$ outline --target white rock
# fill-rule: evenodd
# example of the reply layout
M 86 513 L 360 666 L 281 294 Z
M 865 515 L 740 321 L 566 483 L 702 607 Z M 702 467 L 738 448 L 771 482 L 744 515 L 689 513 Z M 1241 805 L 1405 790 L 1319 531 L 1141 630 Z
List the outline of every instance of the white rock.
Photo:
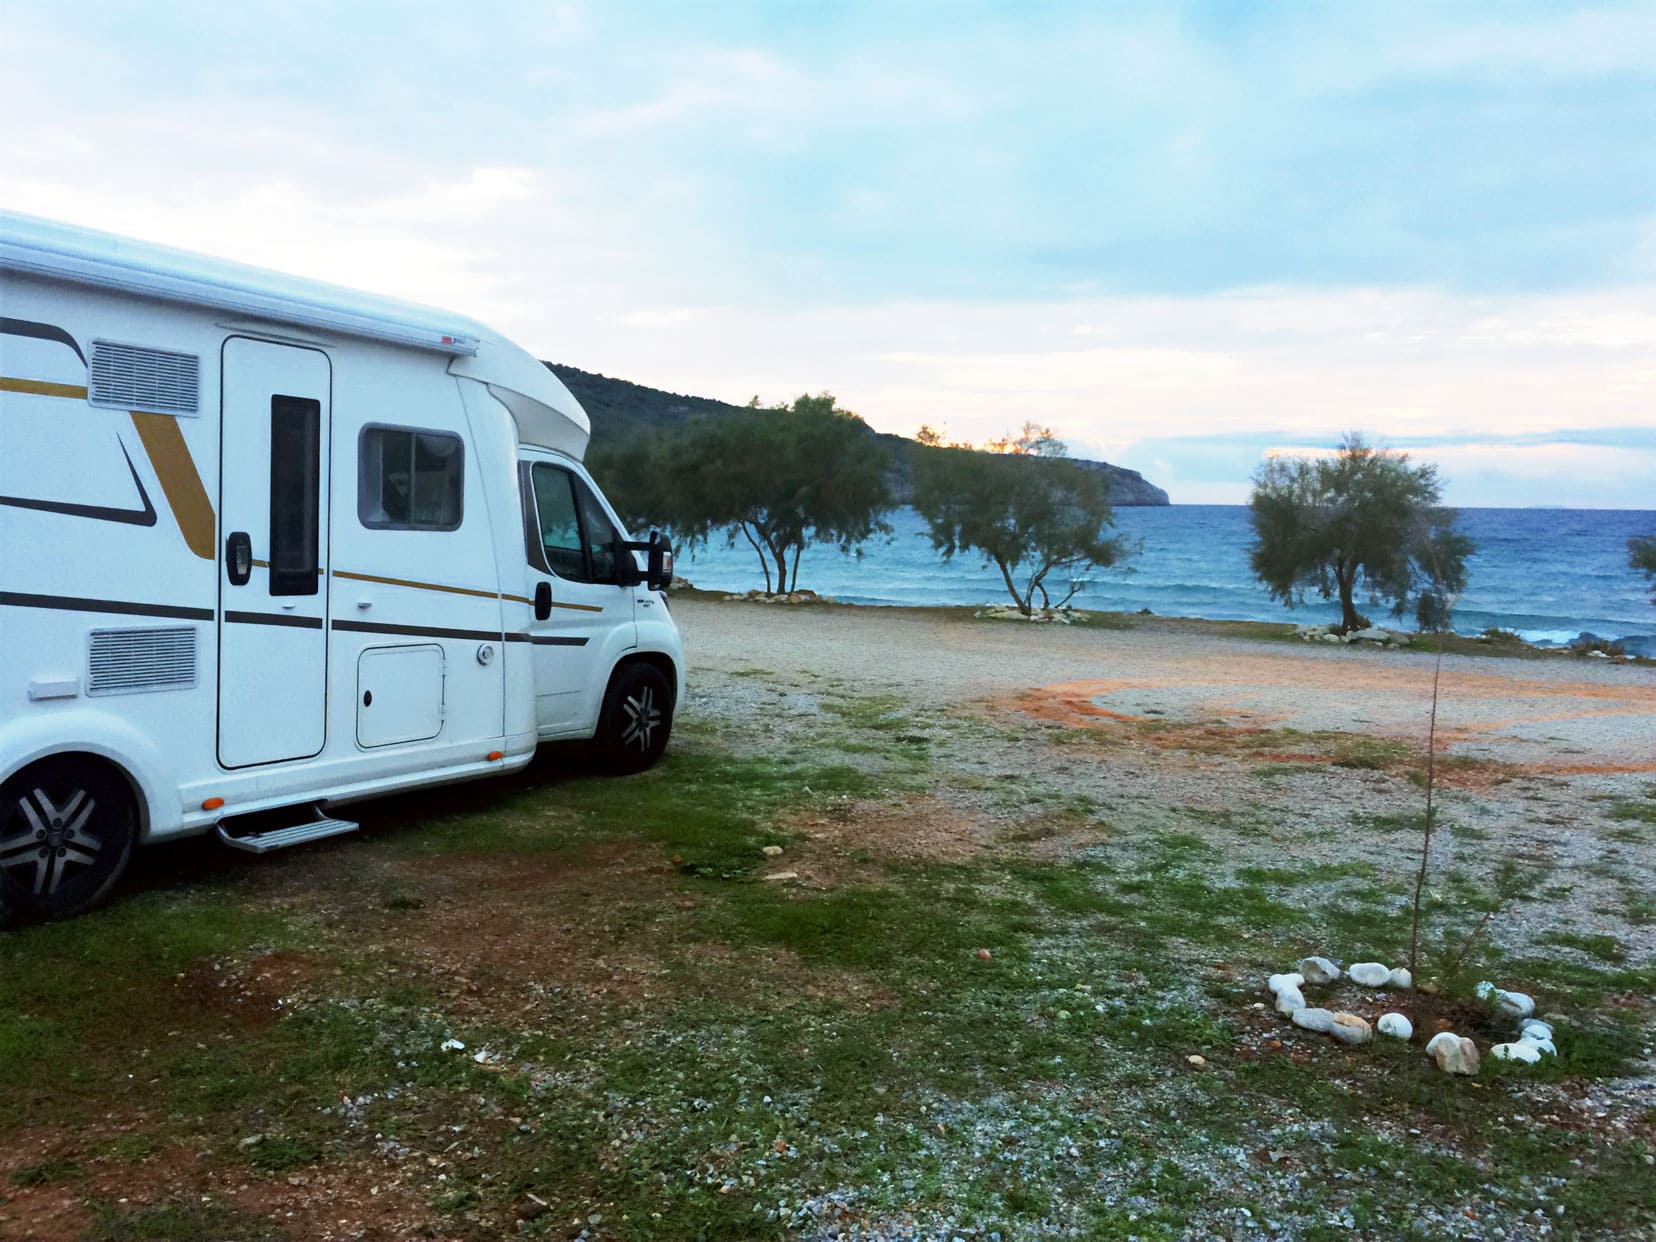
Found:
M 1315 985 L 1336 982 L 1341 976 L 1341 970 L 1329 958 L 1318 956 L 1303 958 L 1297 967 L 1305 982 Z
M 1491 1000 L 1499 990 L 1494 983 L 1486 980 L 1478 983 L 1473 990 L 1478 999 Z
M 1368 1043 L 1372 1038 L 1372 1028 L 1366 1020 L 1356 1015 L 1342 1012 L 1333 1015 L 1329 1033 L 1343 1044 L 1354 1046 Z
M 445 1052 L 458 1051 L 464 1051 L 466 1046 L 462 1041 L 451 1037 L 443 1041 L 440 1045 L 440 1050 Z
M 1366 641 L 1383 642 L 1388 640 L 1391 636 L 1385 629 L 1375 626 L 1371 626 L 1353 632 L 1348 636 L 1351 641 Z
M 1412 973 L 1406 968 L 1399 967 L 1391 970 L 1385 986 L 1397 990 L 1412 990 L 1413 986 Z
M 1283 987 L 1300 988 L 1306 980 L 1301 973 L 1286 973 L 1271 975 L 1268 980 L 1268 989 L 1275 996 Z
M 1331 1032 L 1335 1022 L 1335 1014 L 1324 1008 L 1303 1007 L 1291 1014 L 1294 1024 L 1308 1030 L 1321 1033 Z
M 1534 1047 L 1540 1054 L 1556 1056 L 1557 1052 L 1554 1042 L 1548 1038 L 1541 1038 L 1526 1036 L 1517 1042 Z
M 1278 1012 L 1286 1016 L 1292 1017 L 1295 1013 L 1306 1008 L 1306 1001 L 1300 990 L 1296 987 L 1283 987 L 1275 993 L 1275 1006 Z
M 1529 1064 L 1535 1064 L 1540 1060 L 1541 1054 L 1533 1044 L 1522 1042 L 1497 1044 L 1491 1048 L 1491 1055 L 1497 1059 L 1518 1061 Z
M 1480 1067 L 1480 1057 L 1476 1046 L 1472 1040 L 1447 1032 L 1443 1032 L 1433 1037 L 1427 1045 L 1426 1051 L 1433 1059 L 1439 1069 L 1447 1073 L 1466 1075 L 1476 1075 Z
M 1494 999 L 1496 1011 L 1504 1015 L 1521 1019 L 1530 1017 L 1535 1011 L 1535 1001 L 1526 994 L 1518 992 L 1498 991 Z
M 1406 1016 L 1397 1012 L 1388 1012 L 1380 1017 L 1377 1022 L 1377 1030 L 1382 1034 L 1405 1040 L 1412 1038 L 1413 1030 L 1412 1024 Z
M 1363 962 L 1354 964 L 1348 968 L 1347 973 L 1354 982 L 1366 987 L 1384 987 L 1391 975 L 1391 969 L 1378 962 Z
M 1533 1038 L 1537 1040 L 1551 1040 L 1555 1034 L 1552 1025 L 1538 1018 L 1527 1018 L 1520 1023 L 1520 1037 L 1524 1039 Z

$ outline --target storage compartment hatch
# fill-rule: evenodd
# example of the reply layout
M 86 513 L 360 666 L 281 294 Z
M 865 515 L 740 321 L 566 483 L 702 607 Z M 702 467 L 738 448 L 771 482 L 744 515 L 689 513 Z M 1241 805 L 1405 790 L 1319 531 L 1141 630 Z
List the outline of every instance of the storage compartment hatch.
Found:
M 431 739 L 441 732 L 444 713 L 444 651 L 439 644 L 422 644 L 369 648 L 359 656 L 357 699 L 357 740 L 362 747 L 376 747 Z

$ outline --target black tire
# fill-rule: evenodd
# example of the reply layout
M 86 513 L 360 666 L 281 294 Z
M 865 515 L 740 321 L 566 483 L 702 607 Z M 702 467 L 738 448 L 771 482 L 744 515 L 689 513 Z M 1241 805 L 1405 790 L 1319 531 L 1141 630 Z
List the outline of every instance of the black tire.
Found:
M 84 755 L 58 755 L 33 762 L 0 785 L 0 924 L 31 921 L 80 913 L 106 897 L 127 866 L 137 837 L 137 810 L 132 791 L 122 775 L 106 763 Z
M 609 771 L 625 774 L 640 772 L 652 766 L 666 749 L 671 730 L 673 717 L 672 690 L 667 679 L 658 668 L 645 662 L 625 665 L 614 675 L 605 697 L 594 742 L 599 760 Z

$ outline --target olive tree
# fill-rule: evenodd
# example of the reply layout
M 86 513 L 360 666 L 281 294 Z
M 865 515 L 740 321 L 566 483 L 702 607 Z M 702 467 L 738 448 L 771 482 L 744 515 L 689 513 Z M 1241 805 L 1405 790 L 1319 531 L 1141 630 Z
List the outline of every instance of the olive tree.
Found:
M 767 593 L 796 590 L 801 552 L 811 543 L 828 543 L 854 554 L 870 537 L 890 530 L 883 517 L 891 507 L 887 453 L 859 416 L 839 408 L 826 392 L 772 408 L 747 407 L 726 416 L 701 419 L 676 430 L 608 452 L 593 468 L 603 472 L 607 489 L 627 520 L 664 526 L 682 543 L 693 548 L 722 535 L 731 546 L 744 539 L 757 554 Z
M 928 448 L 915 451 L 913 506 L 928 523 L 931 542 L 946 561 L 964 551 L 976 551 L 999 570 L 1008 593 L 1025 616 L 1033 614 L 1038 597 L 1043 608 L 1055 606 L 1048 584 L 1056 574 L 1067 586 L 1055 603 L 1062 607 L 1081 586 L 1075 574 L 1086 567 L 1109 567 L 1125 556 L 1124 542 L 1106 533 L 1113 524 L 1107 478 L 1061 456 L 1063 446 L 1047 431 L 1025 427 L 1025 451 L 983 452 L 962 448 Z M 994 443 L 1017 446 L 1019 437 Z
M 1646 574 L 1651 581 L 1653 590 L 1652 603 L 1656 605 L 1656 534 L 1631 538 L 1628 545 L 1630 567 Z
M 1291 607 L 1302 602 L 1308 589 L 1340 602 L 1342 633 L 1364 628 L 1370 622 L 1357 611 L 1356 596 L 1361 587 L 1370 601 L 1387 600 L 1398 617 L 1413 603 L 1423 628 L 1447 628 L 1452 600 L 1464 589 L 1472 541 L 1455 529 L 1456 513 L 1441 507 L 1441 487 L 1435 466 L 1412 463 L 1407 455 L 1374 448 L 1356 434 L 1349 434 L 1329 458 L 1270 458 L 1255 474 L 1250 502 L 1255 538 L 1250 560 L 1254 571 L 1273 596 Z

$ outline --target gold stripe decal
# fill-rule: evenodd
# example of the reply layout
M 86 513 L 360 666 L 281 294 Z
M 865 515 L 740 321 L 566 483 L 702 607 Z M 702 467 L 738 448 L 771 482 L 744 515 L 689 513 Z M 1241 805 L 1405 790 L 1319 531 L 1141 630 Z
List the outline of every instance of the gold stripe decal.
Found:
M 59 383 L 0 376 L 0 391 L 14 392 L 33 395 L 85 400 L 88 394 L 87 387 Z
M 424 590 L 492 599 L 500 598 L 496 591 L 452 586 L 344 571 L 333 570 L 334 578 L 368 582 Z
M 168 415 L 132 412 L 131 418 L 188 547 L 197 556 L 210 561 L 216 559 L 215 514 L 177 419 Z
M 339 570 L 332 570 L 332 576 L 337 579 L 367 582 L 406 588 L 490 599 L 500 599 L 532 606 L 533 600 L 526 597 L 488 590 L 461 587 Z M 603 607 L 553 602 L 552 607 L 567 610 L 594 612 L 603 612 Z M 262 564 L 255 560 L 254 565 Z

